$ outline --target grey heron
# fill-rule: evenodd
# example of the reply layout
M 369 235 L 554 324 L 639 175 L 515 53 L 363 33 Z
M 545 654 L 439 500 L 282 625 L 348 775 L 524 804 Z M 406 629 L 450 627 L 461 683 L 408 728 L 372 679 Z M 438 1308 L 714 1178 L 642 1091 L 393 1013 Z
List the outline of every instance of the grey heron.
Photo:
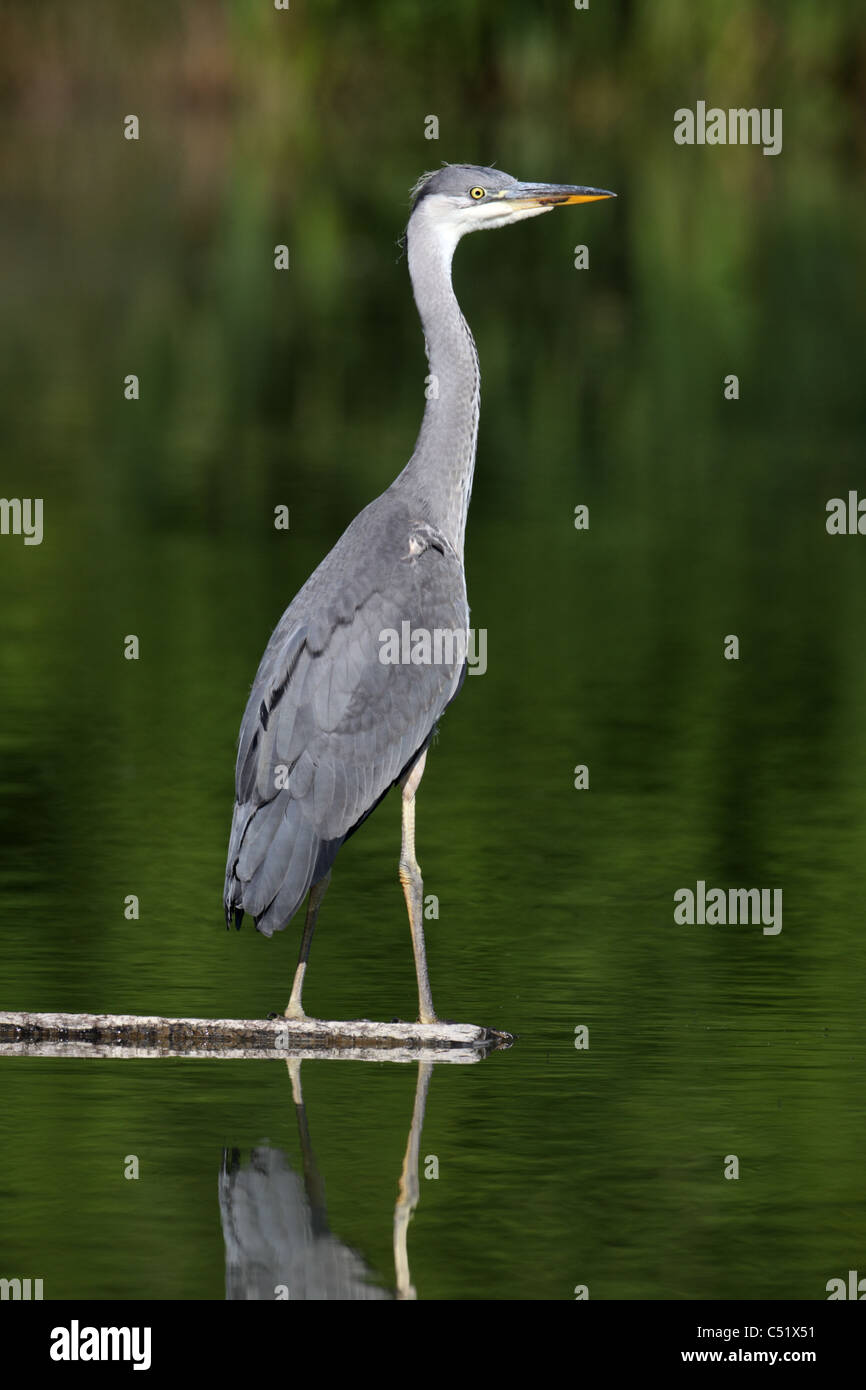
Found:
M 236 770 L 236 798 L 228 851 L 224 899 L 227 926 L 250 913 L 258 930 L 268 936 L 285 928 L 309 893 L 299 958 L 285 1017 L 303 1019 L 302 990 L 316 920 L 338 850 L 395 784 L 402 792 L 402 842 L 399 871 L 408 911 L 418 985 L 420 1023 L 435 1023 L 423 935 L 423 882 L 415 851 L 415 800 L 432 734 L 465 677 L 465 644 L 440 643 L 437 660 L 421 660 L 384 661 L 383 634 L 396 632 L 468 634 L 468 608 L 464 564 L 464 535 L 475 461 L 480 394 L 479 368 L 474 342 L 451 285 L 451 261 L 457 243 L 466 233 L 509 225 L 567 205 L 614 197 L 607 189 L 521 182 L 501 170 L 470 165 L 448 165 L 423 177 L 414 188 L 407 232 L 409 274 L 425 338 L 431 384 L 415 449 L 407 465 L 387 489 L 359 513 L 287 607 L 264 652 L 241 723 Z

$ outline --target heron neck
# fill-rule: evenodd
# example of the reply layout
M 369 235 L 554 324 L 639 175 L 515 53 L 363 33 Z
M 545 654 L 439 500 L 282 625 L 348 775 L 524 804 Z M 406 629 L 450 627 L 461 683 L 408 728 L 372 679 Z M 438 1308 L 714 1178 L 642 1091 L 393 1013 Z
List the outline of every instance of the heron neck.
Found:
M 451 263 L 454 247 L 427 228 L 414 229 L 410 224 L 408 239 L 409 270 L 415 298 L 424 331 L 429 370 L 425 386 L 427 402 L 414 453 L 394 486 L 408 496 L 422 518 L 439 527 L 462 560 L 465 528 L 474 469 L 480 397 L 480 376 L 474 340 L 454 294 L 451 278 Z

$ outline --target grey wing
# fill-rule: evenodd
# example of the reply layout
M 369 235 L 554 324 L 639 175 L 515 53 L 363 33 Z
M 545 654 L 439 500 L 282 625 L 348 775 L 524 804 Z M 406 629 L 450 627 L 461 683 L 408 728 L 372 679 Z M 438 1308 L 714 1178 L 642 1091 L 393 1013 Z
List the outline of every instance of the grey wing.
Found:
M 427 742 L 444 709 L 460 686 L 468 615 L 462 565 L 446 539 L 428 525 L 407 522 L 366 565 L 363 587 L 343 582 L 326 584 L 307 612 L 297 613 L 298 599 L 287 610 L 263 657 L 242 723 L 236 775 L 236 801 L 227 864 L 225 900 L 226 923 L 248 911 L 266 936 L 286 926 L 312 885 L 326 874 L 342 842 L 376 805 Z M 459 634 L 456 640 L 431 646 L 429 661 L 388 661 L 407 634 L 417 630 Z

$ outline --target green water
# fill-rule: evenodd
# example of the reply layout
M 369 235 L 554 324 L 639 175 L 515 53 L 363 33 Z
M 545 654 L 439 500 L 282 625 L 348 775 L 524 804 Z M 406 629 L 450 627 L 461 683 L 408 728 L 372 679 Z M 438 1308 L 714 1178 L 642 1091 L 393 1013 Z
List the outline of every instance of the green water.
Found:
M 421 1142 L 420 1200 L 408 1235 L 412 1278 L 420 1298 L 615 1298 L 813 1298 L 866 1259 L 863 987 L 866 807 L 866 537 L 826 535 L 826 502 L 866 484 L 863 466 L 863 139 L 828 33 L 798 29 L 800 67 L 765 61 L 756 38 L 766 6 L 732 5 L 737 23 L 683 37 L 680 6 L 662 4 L 670 37 L 626 6 L 598 23 L 555 7 L 470 6 L 442 32 L 431 20 L 367 27 L 329 4 L 277 43 L 254 6 L 166 6 L 171 21 L 92 4 L 93 29 L 53 4 L 42 36 L 20 23 L 4 62 L 2 359 L 3 495 L 44 498 L 43 544 L 0 536 L 2 1008 L 259 1018 L 287 1001 L 301 924 L 272 939 L 223 931 L 221 899 L 237 728 L 259 655 L 284 606 L 348 522 L 407 461 L 423 407 L 424 352 L 398 241 L 408 185 L 440 159 L 498 161 L 517 176 L 609 186 L 620 198 L 467 241 L 457 251 L 454 280 L 482 360 L 482 422 L 466 555 L 473 626 L 488 630 L 488 664 L 445 716 L 418 799 L 418 855 L 441 916 L 427 925 L 431 982 L 440 1015 L 511 1030 L 516 1046 L 473 1066 L 434 1069 Z M 300 1175 L 303 1161 L 289 1080 L 282 1062 L 98 1061 L 0 1058 L 0 1276 L 43 1277 L 46 1297 L 223 1298 L 226 1264 L 217 1190 L 223 1151 L 272 1145 Z M 414 1066 L 318 1061 L 302 1067 L 307 1120 L 332 1232 L 393 1290 L 392 1219 L 415 1093 Z M 304 989 L 307 1011 L 326 1018 L 414 1016 L 415 974 L 397 868 L 400 804 L 391 797 L 339 854 Z M 673 108 L 708 95 L 726 103 L 786 107 L 784 153 L 674 146 Z M 696 885 L 783 890 L 783 927 L 675 925 L 673 893 Z M 141 141 L 122 140 L 125 112 L 140 113 Z M 273 271 L 273 246 L 286 242 L 292 270 Z M 439 143 L 423 140 L 425 114 L 441 116 Z M 140 376 L 141 399 L 122 399 L 126 374 Z M 726 51 L 752 56 L 724 80 Z M 573 269 L 576 244 L 589 245 L 590 270 Z M 123 660 L 126 635 L 139 636 L 140 660 Z M 726 635 L 739 635 L 740 660 L 723 659 Z M 277 505 L 290 507 L 290 531 L 272 527 Z M 723 398 L 727 374 L 739 375 L 740 400 Z M 123 1178 L 125 1156 L 139 1156 L 139 1180 Z M 589 790 L 574 790 L 576 765 L 589 766 Z M 577 504 L 589 506 L 589 530 L 572 525 Z M 126 895 L 139 896 L 140 919 L 124 918 Z

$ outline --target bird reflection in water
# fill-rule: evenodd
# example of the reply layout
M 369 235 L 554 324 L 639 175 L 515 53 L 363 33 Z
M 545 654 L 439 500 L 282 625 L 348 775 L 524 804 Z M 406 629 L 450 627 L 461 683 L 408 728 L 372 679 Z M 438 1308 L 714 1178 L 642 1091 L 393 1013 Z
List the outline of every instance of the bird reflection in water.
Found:
M 395 1292 L 378 1286 L 363 1258 L 331 1232 L 328 1220 L 324 1183 L 315 1159 L 301 1087 L 300 1060 L 288 1060 L 302 1153 L 303 1179 L 292 1170 L 282 1150 L 265 1145 L 252 1150 L 249 1161 L 241 1164 L 239 1150 L 224 1151 L 219 1183 L 219 1202 L 226 1253 L 226 1299 L 231 1300 L 353 1300 L 415 1299 L 408 1262 L 408 1226 L 420 1196 L 419 1167 L 420 1141 L 432 1063 L 419 1062 L 413 1114 L 398 1189 L 393 1228 Z

